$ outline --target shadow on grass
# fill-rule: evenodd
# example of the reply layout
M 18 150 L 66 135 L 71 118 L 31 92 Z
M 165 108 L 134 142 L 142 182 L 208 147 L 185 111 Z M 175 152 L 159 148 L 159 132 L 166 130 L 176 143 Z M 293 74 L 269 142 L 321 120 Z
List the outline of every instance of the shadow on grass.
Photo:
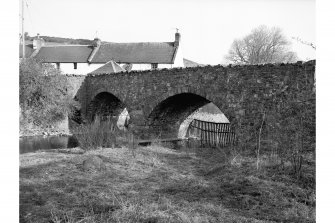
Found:
M 120 205 L 113 199 L 109 197 L 105 197 L 103 193 L 109 186 L 111 179 L 118 180 L 123 177 L 116 174 L 112 171 L 100 174 L 95 174 L 82 172 L 77 164 L 67 161 L 69 165 L 64 165 L 64 160 L 59 161 L 20 169 L 20 222 L 57 222 L 54 216 L 62 216 L 61 222 L 73 222 L 78 221 L 89 216 L 108 214 L 120 208 Z
M 222 205 L 237 215 L 256 220 L 283 222 L 315 222 L 315 192 L 315 188 L 312 183 L 311 188 L 301 188 L 301 181 L 292 180 L 291 176 L 284 180 L 278 181 L 273 180 L 273 172 L 265 170 L 258 172 L 249 160 L 242 161 L 239 165 L 232 165 L 227 154 L 215 149 L 210 148 L 208 149 L 197 149 L 189 155 L 184 153 L 170 154 L 165 154 L 166 163 L 180 172 L 191 172 L 195 176 L 193 180 L 175 180 L 162 186 L 157 192 L 171 197 L 177 197 L 188 202 L 210 202 L 217 205 Z M 280 173 L 286 176 L 288 174 Z

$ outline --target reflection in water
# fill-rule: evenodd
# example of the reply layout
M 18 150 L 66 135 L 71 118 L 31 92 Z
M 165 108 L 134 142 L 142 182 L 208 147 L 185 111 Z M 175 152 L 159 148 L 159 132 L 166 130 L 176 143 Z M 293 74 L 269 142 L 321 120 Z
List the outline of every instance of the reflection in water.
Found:
M 50 136 L 46 137 L 40 136 L 33 136 L 31 137 L 26 137 L 20 138 L 19 142 L 19 146 L 20 154 L 25 153 L 34 152 L 40 150 L 56 149 L 65 148 L 73 148 L 78 146 L 78 143 L 76 139 L 72 136 Z

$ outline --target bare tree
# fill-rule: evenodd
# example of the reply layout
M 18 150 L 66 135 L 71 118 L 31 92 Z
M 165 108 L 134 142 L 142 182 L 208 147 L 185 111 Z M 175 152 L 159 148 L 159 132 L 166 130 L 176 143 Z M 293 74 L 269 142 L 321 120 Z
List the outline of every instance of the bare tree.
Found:
M 253 30 L 250 34 L 241 39 L 235 39 L 229 51 L 228 55 L 225 56 L 226 60 L 234 64 L 259 64 L 268 63 L 291 62 L 297 62 L 297 56 L 295 52 L 290 51 L 289 47 L 290 43 L 283 34 L 281 28 L 275 27 L 269 28 L 263 25 Z

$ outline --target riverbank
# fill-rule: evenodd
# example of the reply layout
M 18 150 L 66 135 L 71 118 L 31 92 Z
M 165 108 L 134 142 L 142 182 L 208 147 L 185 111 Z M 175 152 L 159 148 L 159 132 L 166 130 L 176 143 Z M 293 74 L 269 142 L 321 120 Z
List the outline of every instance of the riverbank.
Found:
M 71 136 L 70 132 L 68 131 L 57 130 L 51 129 L 30 129 L 32 130 L 20 131 L 19 136 L 19 138 L 27 137 L 40 136 Z
M 47 126 L 39 126 L 35 125 L 32 123 L 26 123 L 22 121 L 20 124 L 20 128 L 19 135 L 20 139 L 22 137 L 41 136 L 48 136 L 67 135 L 71 135 L 69 128 L 69 124 L 67 118 L 66 120 Z
M 287 222 L 315 222 L 315 183 L 314 179 L 315 163 L 305 162 L 303 167 L 305 172 L 303 180 L 298 181 L 284 171 L 278 171 L 270 160 L 264 157 L 261 170 L 256 172 L 255 157 L 230 156 L 221 150 L 215 149 L 185 148 L 178 151 L 155 145 L 157 146 L 140 147 L 135 150 L 131 150 L 124 147 L 112 149 L 108 148 L 79 154 L 52 152 L 41 152 L 24 154 L 20 155 L 20 221 L 25 222 L 153 222 Z M 84 171 L 82 163 L 93 154 L 103 158 L 106 169 L 102 171 Z

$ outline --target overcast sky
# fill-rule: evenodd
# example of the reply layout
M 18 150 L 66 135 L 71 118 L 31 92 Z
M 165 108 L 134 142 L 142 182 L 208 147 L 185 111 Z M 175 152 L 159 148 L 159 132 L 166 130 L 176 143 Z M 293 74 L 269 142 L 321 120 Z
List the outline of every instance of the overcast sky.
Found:
M 38 33 L 42 35 L 73 38 L 82 38 L 93 39 L 97 32 L 98 37 L 103 41 L 116 42 L 145 42 L 174 41 L 175 28 L 179 28 L 181 35 L 181 44 L 184 57 L 200 63 L 216 65 L 222 62 L 224 55 L 228 53 L 231 44 L 235 38 L 240 38 L 247 34 L 254 28 L 262 24 L 280 27 L 288 38 L 298 37 L 306 41 L 315 43 L 315 0 L 309 0 L 186 0 L 119 0 L 23 0 L 28 4 L 25 8 L 25 29 L 31 37 Z M 315 59 L 315 50 L 292 39 L 292 47 L 301 60 Z

